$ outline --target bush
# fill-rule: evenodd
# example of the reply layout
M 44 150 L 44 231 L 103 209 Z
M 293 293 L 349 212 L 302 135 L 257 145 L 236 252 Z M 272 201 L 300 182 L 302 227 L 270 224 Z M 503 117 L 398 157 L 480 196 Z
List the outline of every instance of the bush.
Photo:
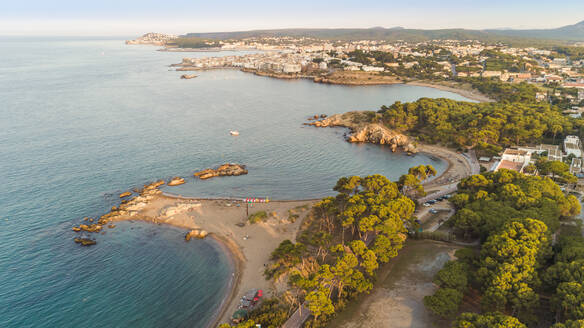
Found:
M 458 291 L 462 293 L 466 292 L 468 281 L 468 267 L 465 263 L 458 261 L 448 261 L 444 266 L 434 277 L 434 282 L 442 288 L 456 289 Z
M 456 314 L 461 303 L 463 298 L 463 294 L 455 289 L 447 288 L 441 288 L 433 295 L 424 297 L 424 303 L 427 308 L 433 313 L 444 318 L 449 318 Z
M 252 224 L 266 220 L 268 216 L 266 211 L 259 211 L 249 216 L 248 221 Z

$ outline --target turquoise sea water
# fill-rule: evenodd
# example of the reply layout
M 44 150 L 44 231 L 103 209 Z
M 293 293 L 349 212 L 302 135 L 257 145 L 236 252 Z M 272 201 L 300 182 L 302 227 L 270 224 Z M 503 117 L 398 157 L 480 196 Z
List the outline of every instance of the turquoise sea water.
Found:
M 179 62 L 183 56 L 203 56 L 232 54 L 158 52 L 147 46 L 125 46 L 121 40 L 31 39 L 1 38 L 0 43 L 0 229 L 0 327 L 203 327 L 209 322 L 226 291 L 226 284 L 231 275 L 229 260 L 212 240 L 184 242 L 182 230 L 141 223 L 122 223 L 104 235 L 97 235 L 98 245 L 86 248 L 73 244 L 71 226 L 79 223 L 82 217 L 101 215 L 119 201 L 117 195 L 123 191 L 157 179 L 178 175 L 188 177 L 185 185 L 163 190 L 183 195 L 209 197 L 229 196 L 283 199 L 313 198 L 331 194 L 331 187 L 340 176 L 380 173 L 395 179 L 411 166 L 426 162 L 443 171 L 445 164 L 422 155 L 410 156 L 392 153 L 382 146 L 349 144 L 342 140 L 343 129 L 316 129 L 301 125 L 310 114 L 331 114 L 360 109 L 375 109 L 398 100 L 409 101 L 422 97 L 445 97 L 465 99 L 458 95 L 429 88 L 406 86 L 347 87 L 316 84 L 306 80 L 288 81 L 260 77 L 231 70 L 200 72 L 198 79 L 180 80 L 181 72 L 170 71 L 168 65 Z M 224 163 L 235 162 L 248 165 L 249 175 L 201 181 L 191 178 L 194 171 Z M 240 130 L 240 137 L 228 136 L 231 129 Z

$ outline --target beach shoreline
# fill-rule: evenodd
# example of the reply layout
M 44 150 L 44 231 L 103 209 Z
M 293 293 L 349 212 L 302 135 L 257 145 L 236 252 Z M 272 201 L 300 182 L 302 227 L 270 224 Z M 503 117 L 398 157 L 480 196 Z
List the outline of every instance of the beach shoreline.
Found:
M 241 274 L 245 265 L 245 261 L 241 253 L 237 248 L 233 241 L 226 239 L 225 237 L 213 234 L 208 237 L 212 239 L 218 244 L 222 251 L 229 259 L 233 274 L 229 281 L 229 285 L 225 294 L 218 308 L 213 316 L 213 320 L 208 323 L 207 328 L 217 327 L 221 322 L 222 318 L 226 316 L 229 305 L 233 303 L 237 296 L 236 291 L 237 291 L 236 286 L 240 285 L 241 281 Z
M 148 187 L 142 193 L 104 216 L 111 223 L 123 221 L 139 221 L 161 225 L 168 225 L 185 229 L 185 233 L 205 231 L 203 237 L 212 238 L 229 259 L 233 274 L 227 282 L 228 286 L 223 297 L 207 327 L 216 327 L 219 323 L 230 322 L 231 315 L 238 307 L 240 297 L 252 289 L 262 289 L 266 298 L 275 297 L 284 291 L 281 286 L 265 279 L 264 270 L 269 263 L 272 251 L 284 240 L 296 240 L 302 221 L 311 211 L 312 206 L 317 200 L 292 200 L 261 202 L 248 204 L 244 200 L 235 198 L 209 199 L 181 196 L 164 193 L 156 188 Z M 251 224 L 247 216 L 258 212 L 265 212 L 268 216 L 260 222 Z M 200 235 L 196 234 L 193 239 Z
M 402 84 L 416 86 L 427 87 L 450 92 L 455 93 L 464 97 L 480 102 L 493 102 L 494 100 L 479 92 L 474 90 L 465 90 L 467 89 L 453 87 L 440 84 L 426 82 L 416 81 L 408 82 Z

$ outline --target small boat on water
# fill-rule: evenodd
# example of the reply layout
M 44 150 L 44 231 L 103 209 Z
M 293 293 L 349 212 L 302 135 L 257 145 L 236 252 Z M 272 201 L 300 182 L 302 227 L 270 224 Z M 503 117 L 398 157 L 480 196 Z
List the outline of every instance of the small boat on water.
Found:
M 230 135 L 234 136 L 238 136 L 239 135 L 239 131 L 235 130 L 231 130 L 229 131 Z

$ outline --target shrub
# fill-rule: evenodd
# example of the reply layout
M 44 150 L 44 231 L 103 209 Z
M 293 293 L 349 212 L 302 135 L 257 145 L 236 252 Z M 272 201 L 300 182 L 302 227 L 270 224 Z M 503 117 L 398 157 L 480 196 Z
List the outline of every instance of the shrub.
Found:
M 266 220 L 268 216 L 266 211 L 259 211 L 249 216 L 248 221 L 252 224 L 262 221 L 264 221 Z

